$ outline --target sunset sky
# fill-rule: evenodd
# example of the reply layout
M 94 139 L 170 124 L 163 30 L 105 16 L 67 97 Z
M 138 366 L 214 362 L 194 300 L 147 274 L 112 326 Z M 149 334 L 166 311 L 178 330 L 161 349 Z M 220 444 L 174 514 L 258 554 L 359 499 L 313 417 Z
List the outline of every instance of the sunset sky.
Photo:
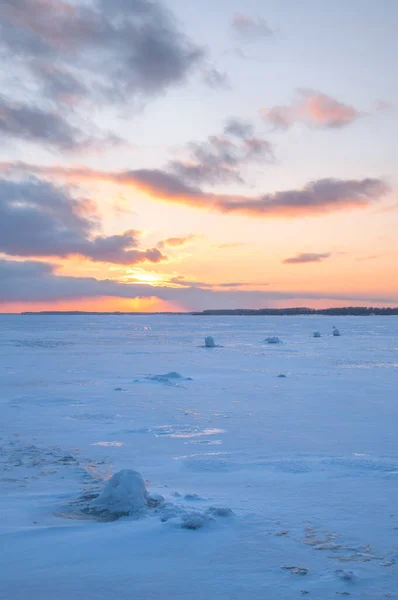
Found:
M 105 310 L 148 311 L 297 306 L 398 305 L 398 197 L 397 193 L 398 119 L 398 79 L 396 75 L 398 4 L 395 0 L 301 0 L 164 0 L 2 0 L 0 7 L 0 49 L 3 68 L 0 77 L 0 311 L 43 310 Z

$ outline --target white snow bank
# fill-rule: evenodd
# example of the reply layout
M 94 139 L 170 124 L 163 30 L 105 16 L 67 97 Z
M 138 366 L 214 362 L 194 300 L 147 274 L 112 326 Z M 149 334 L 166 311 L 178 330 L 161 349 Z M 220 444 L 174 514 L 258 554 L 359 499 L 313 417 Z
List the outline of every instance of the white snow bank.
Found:
M 211 336 L 207 336 L 205 339 L 205 347 L 212 348 L 216 347 L 215 346 L 215 341 L 213 337 Z
M 281 343 L 281 340 L 277 337 L 269 337 L 265 339 L 265 343 L 266 342 L 269 344 L 277 344 Z
M 142 476 L 139 472 L 129 469 L 124 469 L 114 474 L 101 494 L 92 502 L 91 506 L 96 509 L 106 511 L 114 515 L 127 515 L 131 513 L 147 507 L 150 499 Z

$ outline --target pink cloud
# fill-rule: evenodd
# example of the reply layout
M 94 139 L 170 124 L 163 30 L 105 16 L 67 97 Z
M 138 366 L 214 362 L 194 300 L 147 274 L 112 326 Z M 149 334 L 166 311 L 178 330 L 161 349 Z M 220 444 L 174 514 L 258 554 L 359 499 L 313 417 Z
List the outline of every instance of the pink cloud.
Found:
M 297 98 L 289 105 L 276 106 L 269 109 L 264 109 L 261 111 L 265 120 L 277 128 L 286 129 L 290 127 L 295 123 L 300 122 L 316 128 L 339 128 L 344 127 L 350 124 L 363 114 L 353 107 L 345 104 L 329 96 L 318 91 L 303 88 L 297 90 Z

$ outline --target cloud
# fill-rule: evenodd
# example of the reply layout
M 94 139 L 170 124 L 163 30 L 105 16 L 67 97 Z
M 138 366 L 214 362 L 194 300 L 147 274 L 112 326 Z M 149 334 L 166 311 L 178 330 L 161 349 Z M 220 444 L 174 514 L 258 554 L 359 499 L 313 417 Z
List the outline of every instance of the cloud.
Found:
M 219 71 L 219 70 L 213 67 L 209 68 L 203 70 L 203 80 L 205 84 L 212 88 L 228 88 L 228 77 L 227 73 Z
M 245 242 L 231 242 L 229 243 L 224 243 L 216 245 L 214 245 L 215 248 L 224 249 L 234 248 L 244 246 L 248 244 Z
M 79 146 L 82 142 L 81 135 L 79 131 L 68 123 L 62 116 L 55 112 L 44 111 L 38 108 L 13 102 L 9 102 L 4 98 L 0 96 L 0 132 L 3 138 L 6 137 L 21 139 L 31 142 L 35 142 L 66 150 L 70 150 Z
M 0 163 L 0 172 L 6 173 L 19 172 L 30 172 L 46 177 L 64 179 L 78 184 L 87 181 L 107 181 L 117 185 L 131 187 L 156 200 L 186 205 L 196 208 L 216 211 L 225 214 L 242 214 L 255 217 L 272 218 L 295 218 L 322 215 L 341 210 L 365 208 L 381 200 L 391 189 L 382 179 L 368 178 L 358 180 L 324 179 L 310 182 L 302 188 L 275 192 L 252 196 L 217 194 L 204 191 L 199 187 L 188 185 L 177 175 L 160 170 L 152 169 L 131 170 L 114 172 L 94 170 L 87 167 L 64 167 L 56 166 L 44 167 L 19 163 L 5 163 Z
M 232 21 L 232 28 L 235 34 L 243 41 L 250 42 L 272 37 L 274 35 L 274 31 L 270 28 L 264 19 L 260 18 L 255 19 L 249 16 L 242 14 L 236 14 Z
M 12 90 L 12 100 L 0 96 L 0 135 L 31 142 L 64 151 L 101 149 L 108 144 L 121 143 L 119 139 L 109 134 L 86 133 L 87 125 L 96 130 L 93 114 L 102 116 L 101 110 L 113 107 L 127 106 L 130 111 L 151 99 L 184 82 L 195 68 L 202 63 L 206 52 L 191 41 L 180 31 L 172 14 L 162 3 L 151 0 L 93 0 L 89 2 L 70 0 L 1 0 L 0 5 L 0 53 L 3 64 L 8 66 L 0 74 L 0 86 L 3 91 Z M 221 87 L 223 75 L 214 68 L 207 73 L 207 84 Z M 105 122 L 100 117 L 97 122 Z
M 370 256 L 360 257 L 355 260 L 358 262 L 372 260 L 379 258 L 382 255 L 368 255 Z
M 178 247 L 185 246 L 199 237 L 198 235 L 188 235 L 190 236 L 180 237 L 171 237 L 160 241 L 157 245 L 158 248 L 173 247 Z
M 39 144 L 64 151 L 86 150 L 92 147 L 100 147 L 109 142 L 113 143 L 120 142 L 116 137 L 108 136 L 102 139 L 95 136 L 87 136 L 77 127 L 71 125 L 58 111 L 44 110 L 30 105 L 13 102 L 0 96 L 0 133 L 3 138 L 18 139 Z
M 335 99 L 323 93 L 309 89 L 297 89 L 297 99 L 291 104 L 283 106 L 276 106 L 269 109 L 264 109 L 261 111 L 263 116 L 266 121 L 276 128 L 287 129 L 298 122 L 304 123 L 311 127 L 320 128 L 342 128 L 352 123 L 362 115 L 358 110 Z
M 398 296 L 373 293 L 366 294 L 326 293 L 299 291 L 255 290 L 251 291 L 228 289 L 220 290 L 199 288 L 194 285 L 187 287 L 153 287 L 149 285 L 120 283 L 115 281 L 83 277 L 62 276 L 57 274 L 54 265 L 32 261 L 19 262 L 0 259 L 0 303 L 5 303 L 27 301 L 36 302 L 103 297 L 132 298 L 157 298 L 171 302 L 175 302 L 189 310 L 203 310 L 207 308 L 223 308 L 268 307 L 281 300 L 320 299 L 324 298 L 330 300 L 335 299 L 350 302 L 357 300 L 371 302 L 398 303 Z
M 56 101 L 66 104 L 73 98 L 77 101 L 87 98 L 117 102 L 130 100 L 134 97 L 156 95 L 185 80 L 192 69 L 203 57 L 204 51 L 191 42 L 177 27 L 173 16 L 162 3 L 150 0 L 94 0 L 90 3 L 77 3 L 64 0 L 3 0 L 0 9 L 0 34 L 1 44 L 8 60 L 15 62 L 22 60 L 30 76 L 35 78 L 36 84 Z
M 231 282 L 213 283 L 203 282 L 192 280 L 188 280 L 183 276 L 177 276 L 172 278 L 167 283 L 172 284 L 182 287 L 192 287 L 202 289 L 237 288 L 241 288 L 249 286 L 255 286 L 259 287 L 268 286 L 268 283 L 239 282 Z
M 0 251 L 9 255 L 22 256 L 52 256 L 65 257 L 73 255 L 83 256 L 93 261 L 109 262 L 128 265 L 147 261 L 156 263 L 166 258 L 157 248 L 142 250 L 137 249 L 139 233 L 133 230 L 112 236 L 94 235 L 99 225 L 98 220 L 87 215 L 93 211 L 93 204 L 87 200 L 79 200 L 73 197 L 67 188 L 56 186 L 52 183 L 35 178 L 20 181 L 0 179 Z
M 213 184 L 231 182 L 242 182 L 241 170 L 244 166 L 254 163 L 265 163 L 273 161 L 273 151 L 272 146 L 268 141 L 254 136 L 254 127 L 249 123 L 235 119 L 231 119 L 227 123 L 221 135 L 209 136 L 205 142 L 199 143 L 190 143 L 187 148 L 188 154 L 188 160 L 174 160 L 169 163 L 167 169 L 186 181 L 197 184 L 206 183 Z
M 325 260 L 332 255 L 329 253 L 300 253 L 295 256 L 285 259 L 282 262 L 285 264 L 298 264 L 305 263 L 320 262 Z
M 387 111 L 393 108 L 394 108 L 394 104 L 390 102 L 384 100 L 380 100 L 380 99 L 376 101 L 375 106 L 375 110 L 381 112 Z

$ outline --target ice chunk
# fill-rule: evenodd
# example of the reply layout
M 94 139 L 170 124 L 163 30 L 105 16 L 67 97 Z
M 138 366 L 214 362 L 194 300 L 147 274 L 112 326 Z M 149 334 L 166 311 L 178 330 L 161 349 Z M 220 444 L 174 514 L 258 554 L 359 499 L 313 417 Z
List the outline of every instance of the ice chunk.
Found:
M 96 509 L 106 511 L 114 515 L 127 515 L 147 507 L 148 505 L 149 497 L 143 477 L 139 472 L 129 469 L 124 469 L 114 474 L 101 494 L 93 501 L 91 506 Z
M 205 523 L 205 519 L 199 514 L 197 514 L 193 513 L 184 517 L 182 524 L 182 528 L 196 530 L 196 529 L 200 529 L 204 524 Z
M 168 385 L 176 385 L 176 381 L 189 381 L 193 379 L 189 377 L 183 377 L 180 373 L 176 372 L 168 372 L 170 373 L 155 375 L 151 375 L 146 377 L 148 380 L 161 383 Z
M 281 343 L 280 339 L 277 337 L 269 337 L 265 339 L 265 343 L 266 342 L 269 344 L 277 344 Z
M 340 336 L 340 334 L 339 330 L 335 327 L 333 327 L 333 336 Z
M 342 570 L 344 569 L 339 569 L 335 571 L 335 575 L 339 578 L 346 581 L 354 580 L 356 578 L 356 574 L 352 571 Z
M 285 566 L 287 565 L 281 567 L 281 568 L 287 571 L 290 571 L 291 574 L 296 575 L 307 575 L 309 571 L 307 568 L 294 566 Z
M 151 507 L 158 507 L 164 504 L 166 502 L 165 501 L 164 497 L 159 494 L 154 493 L 150 493 L 148 497 L 148 505 Z
M 234 515 L 233 511 L 229 507 L 223 506 L 217 507 L 211 506 L 207 511 L 207 513 L 212 515 L 214 516 L 225 517 L 229 517 Z
M 213 337 L 211 336 L 207 336 L 205 339 L 205 347 L 212 348 L 216 347 L 215 346 L 215 342 Z
M 321 337 L 321 333 L 319 331 L 315 331 L 317 332 L 314 332 L 313 337 L 315 338 L 319 338 Z

